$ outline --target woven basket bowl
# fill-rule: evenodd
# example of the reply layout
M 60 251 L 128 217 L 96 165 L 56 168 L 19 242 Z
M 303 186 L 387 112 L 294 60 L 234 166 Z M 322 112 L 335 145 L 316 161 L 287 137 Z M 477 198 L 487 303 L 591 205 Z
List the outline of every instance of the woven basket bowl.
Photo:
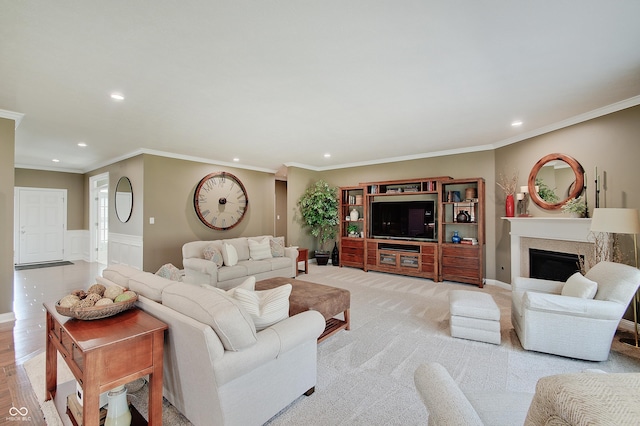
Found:
M 132 308 L 137 300 L 137 296 L 136 296 L 128 300 L 121 302 L 117 302 L 109 305 L 78 308 L 68 308 L 60 306 L 58 301 L 55 306 L 58 313 L 62 315 L 82 320 L 92 320 L 104 318 L 112 316 L 129 309 Z

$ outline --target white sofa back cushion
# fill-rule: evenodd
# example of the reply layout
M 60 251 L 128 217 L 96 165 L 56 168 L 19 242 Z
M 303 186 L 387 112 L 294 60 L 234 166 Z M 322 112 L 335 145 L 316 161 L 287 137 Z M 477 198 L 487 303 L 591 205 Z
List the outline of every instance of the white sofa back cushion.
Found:
M 162 295 L 162 304 L 194 319 L 212 327 L 222 342 L 226 350 L 233 351 L 238 351 L 251 346 L 257 342 L 256 329 L 252 318 L 241 306 L 237 301 L 220 292 L 212 291 L 201 287 L 183 283 L 174 283 L 164 288 Z
M 130 277 L 143 273 L 143 271 L 130 266 L 119 264 L 114 264 L 108 266 L 103 272 L 103 277 L 110 281 L 123 287 L 129 288 L 128 282 Z
M 251 260 L 262 260 L 272 258 L 270 240 L 267 236 L 263 240 L 258 241 L 251 239 L 248 240 L 250 255 Z
M 157 302 L 162 302 L 162 291 L 168 286 L 176 282 L 148 272 L 143 272 L 130 277 L 128 287 L 135 292 Z

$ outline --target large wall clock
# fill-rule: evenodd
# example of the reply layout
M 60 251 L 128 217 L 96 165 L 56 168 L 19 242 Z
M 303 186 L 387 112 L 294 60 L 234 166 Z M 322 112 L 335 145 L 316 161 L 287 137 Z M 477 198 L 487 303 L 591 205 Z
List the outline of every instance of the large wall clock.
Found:
M 216 230 L 227 230 L 232 228 L 239 224 L 246 214 L 248 207 L 248 199 L 245 187 L 239 179 L 232 174 L 224 172 L 215 172 L 204 177 L 197 185 L 194 195 L 194 208 L 199 219 L 207 226 Z

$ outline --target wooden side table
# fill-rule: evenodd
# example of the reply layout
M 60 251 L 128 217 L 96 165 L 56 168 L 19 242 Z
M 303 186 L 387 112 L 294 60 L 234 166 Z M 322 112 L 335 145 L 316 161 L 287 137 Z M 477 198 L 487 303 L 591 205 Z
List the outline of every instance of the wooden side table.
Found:
M 308 262 L 309 252 L 307 248 L 298 248 L 298 255 L 296 263 L 296 276 L 299 275 L 300 270 L 298 268 L 298 263 L 300 262 L 304 262 L 304 273 L 308 275 Z
M 45 399 L 66 399 L 67 395 L 56 396 L 57 386 L 57 351 L 61 354 L 73 374 L 83 389 L 83 426 L 97 426 L 99 422 L 99 394 L 149 374 L 149 405 L 148 416 L 150 425 L 162 425 L 162 415 L 163 343 L 165 330 L 169 327 L 164 323 L 136 307 L 108 318 L 86 321 L 66 317 L 58 314 L 53 304 L 45 303 L 47 324 L 46 361 L 46 380 Z

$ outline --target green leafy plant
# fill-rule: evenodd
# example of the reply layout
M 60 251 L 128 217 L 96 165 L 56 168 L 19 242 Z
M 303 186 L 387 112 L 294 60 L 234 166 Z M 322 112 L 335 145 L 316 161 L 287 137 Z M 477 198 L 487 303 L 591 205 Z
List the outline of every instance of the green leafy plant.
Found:
M 581 217 L 583 217 L 586 211 L 586 207 L 583 196 L 581 196 L 569 200 L 564 204 L 562 205 L 561 210 L 566 213 L 571 213 L 579 215 Z
M 556 203 L 559 201 L 558 197 L 554 191 L 540 179 L 536 179 L 536 185 L 538 188 L 538 196 L 543 200 L 549 203 Z
M 320 250 L 324 251 L 326 242 L 335 238 L 337 234 L 337 226 L 339 223 L 339 203 L 337 195 L 337 188 L 331 186 L 323 180 L 320 180 L 306 190 L 297 203 L 301 216 L 303 225 L 309 229 L 310 234 L 318 239 Z
M 351 224 L 347 226 L 347 230 L 348 234 L 354 234 L 358 233 L 359 228 L 357 227 L 359 226 Z

